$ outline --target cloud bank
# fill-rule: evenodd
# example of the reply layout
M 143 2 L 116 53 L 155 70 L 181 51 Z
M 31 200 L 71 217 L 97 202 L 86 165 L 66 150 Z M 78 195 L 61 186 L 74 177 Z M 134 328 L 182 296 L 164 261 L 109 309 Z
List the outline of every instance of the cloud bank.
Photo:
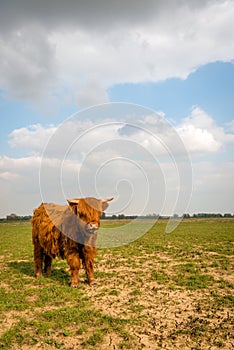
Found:
M 72 97 L 80 107 L 87 106 L 108 101 L 108 88 L 118 83 L 154 82 L 174 77 L 183 79 L 200 66 L 210 62 L 221 61 L 232 61 L 234 57 L 234 5 L 233 1 L 164 1 L 130 1 L 69 1 L 69 5 L 61 1 L 34 2 L 20 0 L 16 2 L 2 2 L 0 6 L 0 27 L 1 31 L 0 44 L 1 63 L 0 74 L 0 86 L 8 96 L 33 101 L 55 102 L 65 95 Z
M 147 148 L 152 149 L 157 148 L 158 155 L 165 153 L 159 137 L 161 131 L 163 130 L 161 137 L 161 142 L 164 142 L 172 148 L 176 150 L 176 144 L 170 143 L 170 134 L 165 133 L 169 131 L 168 124 L 162 122 L 163 118 L 159 113 L 155 113 L 160 119 L 153 115 L 147 115 L 138 121 L 141 128 L 133 128 L 135 117 L 128 118 L 129 126 L 126 122 L 120 125 L 117 123 L 122 121 L 120 118 L 104 119 L 98 122 L 99 127 L 94 129 L 97 123 L 89 119 L 83 120 L 72 120 L 65 122 L 63 128 L 63 135 L 59 135 L 63 141 L 62 148 L 64 150 L 64 144 L 69 144 L 71 140 L 81 133 L 85 134 L 88 130 L 84 143 L 80 140 L 79 144 L 81 144 L 84 151 L 91 145 L 97 145 L 101 134 L 104 141 L 113 140 L 126 136 L 131 140 Z M 191 111 L 190 115 L 183 119 L 181 123 L 173 127 L 183 142 L 186 148 L 191 156 L 205 155 L 219 152 L 229 145 L 234 145 L 234 136 L 230 127 L 228 128 L 231 132 L 226 131 L 224 127 L 217 125 L 214 119 L 198 106 L 194 106 Z M 33 125 L 13 130 L 9 136 L 9 143 L 11 147 L 16 148 L 24 149 L 30 154 L 41 154 L 46 144 L 61 125 L 56 126 L 54 125 L 44 126 L 40 124 Z M 55 158 L 61 155 L 59 140 L 57 140 L 53 155 Z M 152 134 L 145 134 L 144 129 L 152 131 Z M 155 139 L 155 135 L 158 135 L 158 139 Z
M 64 203 L 65 199 L 71 197 L 95 195 L 99 197 L 115 196 L 116 200 L 111 207 L 112 213 L 138 214 L 147 213 L 173 214 L 176 209 L 178 214 L 183 214 L 186 209 L 195 212 L 201 208 L 201 204 L 196 196 L 190 209 L 182 205 L 188 201 L 190 196 L 186 192 L 191 184 L 190 156 L 193 160 L 194 182 L 194 191 L 204 195 L 208 189 L 219 202 L 223 202 L 223 207 L 231 207 L 230 190 L 223 191 L 223 182 L 232 183 L 230 175 L 234 169 L 234 163 L 229 162 L 224 166 L 219 163 L 211 162 L 207 165 L 204 159 L 208 156 L 219 155 L 234 146 L 234 135 L 226 132 L 224 128 L 217 125 L 212 117 L 198 107 L 193 107 L 190 115 L 183 120 L 181 124 L 173 127 L 159 113 L 145 113 L 141 110 L 140 116 L 130 112 L 129 105 L 126 105 L 127 111 L 125 118 L 121 120 L 120 113 L 123 104 L 111 104 L 85 111 L 57 126 L 51 125 L 46 127 L 39 124 L 13 130 L 9 136 L 9 142 L 12 147 L 25 150 L 30 156 L 16 159 L 8 157 L 0 157 L 0 182 L 5 203 L 10 199 L 15 198 L 14 206 L 19 214 L 23 214 L 20 203 L 27 203 L 25 210 L 29 213 L 41 200 L 59 202 Z M 182 188 L 183 204 L 175 207 L 176 200 Z M 0 215 L 9 214 L 12 203 L 8 203 Z M 218 201 L 213 200 L 214 209 L 209 207 L 208 211 L 218 209 Z M 116 119 L 114 111 L 119 108 Z M 206 212 L 206 199 L 203 203 Z

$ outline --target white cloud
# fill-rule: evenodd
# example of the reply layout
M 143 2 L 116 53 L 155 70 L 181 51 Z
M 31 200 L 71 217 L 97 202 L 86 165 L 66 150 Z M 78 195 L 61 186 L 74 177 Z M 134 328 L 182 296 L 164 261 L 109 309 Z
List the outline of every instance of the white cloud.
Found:
M 222 208 L 228 208 L 224 203 L 226 195 L 228 205 L 232 209 L 230 197 L 231 189 L 227 184 L 233 185 L 232 176 L 233 164 L 226 165 L 222 163 L 217 165 L 199 160 L 214 152 L 222 154 L 229 145 L 234 143 L 233 135 L 225 132 L 224 128 L 217 125 L 212 117 L 208 115 L 198 107 L 193 108 L 190 116 L 184 119 L 182 124 L 174 128 L 160 114 L 149 114 L 145 113 L 138 115 L 127 110 L 127 119 L 122 110 L 122 119 L 117 120 L 116 117 L 123 106 L 112 104 L 81 112 L 64 123 L 58 126 L 48 126 L 36 125 L 14 130 L 11 134 L 11 146 L 26 149 L 30 156 L 17 159 L 6 157 L 0 157 L 0 184 L 3 196 L 7 189 L 10 204 L 14 203 L 14 211 L 20 214 L 22 200 L 28 212 L 41 201 L 41 194 L 43 200 L 64 203 L 67 198 L 81 195 L 86 196 L 93 195 L 99 197 L 115 196 L 116 200 L 110 209 L 118 213 L 122 211 L 129 214 L 140 213 L 145 201 L 149 199 L 145 212 L 154 212 L 168 214 L 175 212 L 180 213 L 185 212 L 191 186 L 192 177 L 190 161 L 181 139 L 185 142 L 185 145 L 194 161 L 195 179 L 191 210 L 199 211 L 199 198 L 203 198 L 207 192 L 217 202 L 211 205 L 210 210 L 214 210 L 216 204 L 218 209 L 218 196 L 222 195 Z M 200 207 L 208 210 L 208 199 Z M 49 142 L 43 154 L 40 152 L 49 139 Z M 174 206 L 179 195 L 178 205 Z
M 203 64 L 218 61 L 232 61 L 234 57 L 234 4 L 232 0 L 202 1 L 156 1 L 152 0 L 138 1 L 124 0 L 74 1 L 66 2 L 59 0 L 44 3 L 20 0 L 14 3 L 7 1 L 0 3 L 0 53 L 1 57 L 0 74 L 0 86 L 6 96 L 29 101 L 53 110 L 68 97 L 82 107 L 108 101 L 108 88 L 118 83 L 158 81 L 173 77 L 185 78 Z M 168 194 L 168 202 L 172 203 L 178 193 L 174 190 L 184 185 L 179 182 L 175 167 L 184 151 L 180 136 L 193 158 L 224 152 L 229 146 L 234 144 L 233 122 L 225 126 L 218 126 L 212 117 L 198 107 L 194 107 L 189 116 L 173 129 L 153 115 L 146 115 L 138 121 L 138 128 L 133 127 L 135 115 L 127 117 L 129 124 L 117 113 L 83 120 L 78 118 L 65 123 L 62 128 L 55 126 L 34 125 L 12 131 L 9 142 L 12 148 L 27 150 L 28 157 L 16 159 L 5 157 L 0 158 L 0 178 L 2 201 L 8 214 L 13 207 L 20 214 L 28 213 L 39 202 L 40 192 L 38 181 L 42 150 L 50 138 L 50 145 L 43 157 L 46 194 L 54 201 L 64 199 L 55 189 L 62 185 L 57 171 L 62 169 L 64 193 L 72 194 L 77 190 L 78 174 L 82 169 L 84 185 L 89 190 L 90 170 L 97 171 L 100 191 L 107 191 L 104 196 L 108 196 L 124 169 L 131 180 L 135 161 L 142 165 L 161 203 L 165 178 L 172 195 Z M 209 196 L 218 207 L 220 194 L 224 208 L 226 195 L 228 206 L 232 208 L 228 183 L 232 186 L 233 165 L 202 163 L 195 170 L 194 212 L 199 210 L 199 197 L 208 209 Z M 122 196 L 132 191 L 122 176 L 119 189 Z M 133 161 L 129 166 L 117 159 L 124 155 Z M 98 168 L 109 160 L 116 160 L 112 167 Z M 138 166 L 137 187 L 141 189 L 140 179 L 144 178 Z M 152 168 L 152 156 L 155 156 L 157 166 Z M 117 203 L 116 208 L 120 211 L 121 205 Z M 102 187 L 102 181 L 109 185 Z M 174 210 L 169 205 L 167 210 Z M 104 174 L 103 169 L 109 170 Z
M 30 25 L 28 26 L 26 22 L 24 28 L 11 28 L 13 29 L 7 36 L 6 34 L 0 37 L 0 51 L 2 59 L 0 69 L 1 74 L 0 83 L 2 88 L 9 92 L 12 97 L 20 99 L 32 100 L 36 99 L 46 99 L 51 93 L 52 84 L 53 86 L 56 82 L 55 67 L 55 48 L 49 41 L 46 31 L 40 26 Z
M 9 143 L 11 147 L 29 150 L 35 152 L 41 152 L 45 146 L 49 139 L 55 132 L 57 128 L 57 127 L 53 126 L 49 126 L 45 127 L 39 124 L 34 124 L 36 125 L 31 125 L 27 127 L 16 129 L 11 132 L 9 136 L 10 138 Z
M 232 119 L 229 123 L 225 123 L 227 124 L 225 125 L 227 130 L 233 133 L 234 131 L 234 119 Z
M 23 170 L 23 172 L 28 173 L 28 170 L 31 169 L 38 168 L 40 165 L 41 158 L 39 157 L 31 156 L 33 157 L 14 158 L 7 157 L 3 156 L 5 157 L 0 157 L 0 168 L 3 170 L 13 170 L 17 171 L 19 170 Z
M 0 178 L 1 200 L 4 205 L 0 211 L 0 218 L 12 212 L 22 215 L 30 214 L 35 207 L 43 200 L 64 203 L 67 198 L 79 196 L 77 174 L 81 170 L 80 184 L 83 191 L 95 191 L 95 179 L 99 198 L 110 194 L 115 197 L 115 201 L 109 211 L 111 213 L 139 213 L 147 200 L 147 191 L 155 195 L 150 197 L 146 212 L 168 214 L 173 213 L 175 201 L 179 190 L 183 184 L 172 163 L 162 163 L 158 166 L 149 162 L 141 163 L 147 176 L 147 181 L 145 181 L 144 173 L 132 163 L 120 159 L 100 169 L 98 174 L 79 168 L 78 164 L 70 162 L 66 165 L 63 172 L 62 183 L 58 179 L 58 170 L 61 164 L 58 160 L 44 160 L 47 168 L 46 173 L 46 184 L 42 184 L 43 188 L 41 199 L 40 187 L 38 178 L 40 159 L 31 157 L 19 159 L 4 158 L 0 160 L 1 169 Z M 233 181 L 234 163 L 228 162 L 213 163 L 205 161 L 193 163 L 193 191 L 190 205 L 188 209 L 179 204 L 176 213 L 188 212 L 192 213 L 203 212 L 234 212 L 233 199 L 234 179 Z
M 190 115 L 182 121 L 180 125 L 172 127 L 160 113 L 148 114 L 138 117 L 134 114 L 128 117 L 122 118 L 117 111 L 118 119 L 115 118 L 114 113 L 112 119 L 105 116 L 112 113 L 117 108 L 115 104 L 110 104 L 110 110 L 100 106 L 93 110 L 91 109 L 84 113 L 86 118 L 82 117 L 82 112 L 67 120 L 62 124 L 58 126 L 51 125 L 46 127 L 39 124 L 13 130 L 10 134 L 10 144 L 12 148 L 27 149 L 29 154 L 40 155 L 48 142 L 50 146 L 45 149 L 44 158 L 52 158 L 78 160 L 80 163 L 86 156 L 91 154 L 97 157 L 100 148 L 103 156 L 109 152 L 113 152 L 114 156 L 125 154 L 127 155 L 134 154 L 134 150 L 131 146 L 127 147 L 120 140 L 127 141 L 140 149 L 145 150 L 157 158 L 163 156 L 170 154 L 175 157 L 187 149 L 190 155 L 195 155 L 204 156 L 211 153 L 217 153 L 222 151 L 231 144 L 234 144 L 234 135 L 225 131 L 224 127 L 217 125 L 214 119 L 199 107 L 193 107 Z M 102 114 L 104 119 L 92 119 L 92 115 Z
M 10 138 L 9 143 L 11 147 L 21 149 L 26 149 L 29 154 L 40 155 L 49 141 L 49 147 L 45 148 L 44 158 L 73 159 L 74 157 L 80 161 L 88 154 L 95 154 L 95 158 L 99 154 L 98 149 L 103 147 L 101 153 L 106 154 L 111 150 L 115 156 L 123 154 L 129 155 L 135 153 L 131 146 L 127 147 L 121 141 L 127 141 L 140 149 L 144 149 L 158 157 L 167 154 L 169 149 L 179 153 L 182 143 L 176 131 L 166 120 L 163 116 L 157 113 L 136 119 L 135 115 L 129 117 L 127 123 L 121 118 L 108 118 L 96 121 L 88 117 L 96 113 L 96 109 L 93 113 L 91 108 L 86 120 L 82 120 L 82 112 L 67 120 L 62 124 L 58 126 L 43 126 L 38 124 L 13 130 L 9 136 Z M 115 110 L 115 104 L 111 105 L 112 109 Z M 100 106 L 101 111 L 103 106 Z
M 192 154 L 197 154 L 204 155 L 208 153 L 216 153 L 222 150 L 226 145 L 230 144 L 234 144 L 234 135 L 226 132 L 224 128 L 217 125 L 214 119 L 210 116 L 204 111 L 198 107 L 194 107 L 192 110 L 191 115 L 183 120 L 181 125 L 177 126 L 176 129 L 188 150 Z
M 234 213 L 233 190 L 234 192 L 234 179 L 233 175 L 234 171 L 234 163 L 221 161 L 222 162 L 213 162 L 203 161 L 201 162 L 197 162 L 193 164 L 193 190 L 192 199 L 189 210 L 194 213 L 201 212 L 219 212 L 223 213 L 228 212 Z
M 190 153 L 190 154 L 195 153 L 199 153 L 203 154 L 208 152 L 213 153 L 219 151 L 222 145 L 221 143 L 216 141 L 212 133 L 206 129 L 198 128 L 191 124 L 190 125 L 186 123 L 186 124 L 181 127 L 177 129 L 179 134 L 187 148 Z
M 18 176 L 18 174 L 12 173 L 8 171 L 4 171 L 6 172 L 0 172 L 0 180 L 4 180 L 8 181 L 15 180 Z
M 33 209 L 43 200 L 43 193 L 41 190 L 42 184 L 40 181 L 40 172 L 42 159 L 39 155 L 19 158 L 0 157 L 0 193 L 1 202 L 5 204 L 0 209 L 0 218 L 12 212 L 15 212 L 20 215 L 31 214 Z M 43 158 L 43 164 L 46 169 L 46 177 L 45 181 L 46 185 L 43 189 L 47 191 L 49 199 L 63 203 L 67 200 L 57 191 L 61 189 L 60 176 L 61 164 L 61 160 L 57 158 Z M 63 174 L 65 179 L 69 181 L 75 177 L 79 169 L 80 164 L 73 162 L 70 160 L 66 160 L 63 164 Z
M 51 98 L 55 100 L 54 93 L 60 99 L 66 89 L 76 100 L 79 106 L 106 102 L 108 98 L 107 89 L 116 83 L 158 81 L 173 77 L 185 78 L 198 67 L 207 63 L 217 61 L 231 61 L 234 57 L 234 5 L 233 1 L 221 1 L 208 1 L 198 2 L 194 1 L 186 2 L 182 1 L 172 2 L 169 7 L 167 1 L 148 1 L 143 5 L 141 1 L 136 1 L 133 6 L 132 1 L 123 1 L 71 2 L 67 5 L 60 1 L 55 2 L 49 1 L 41 6 L 25 1 L 20 6 L 21 0 L 15 4 L 0 4 L 3 8 L 0 22 L 2 27 L 2 35 L 0 39 L 0 51 L 2 64 L 0 84 L 2 88 L 12 96 L 19 98 L 34 100 Z
M 26 157 L 17 159 L 8 157 L 0 157 L 0 195 L 1 203 L 4 203 L 4 206 L 1 206 L 0 213 L 0 217 L 3 217 L 11 213 L 17 213 L 21 215 L 24 215 L 32 213 L 32 210 L 35 206 L 40 200 L 40 194 L 38 184 L 38 171 L 40 164 L 41 159 L 38 157 Z
M 76 102 L 79 107 L 83 107 L 95 105 L 108 102 L 108 95 L 105 88 L 98 83 L 98 81 L 93 80 L 95 81 L 88 81 L 85 86 L 83 86 L 77 90 L 75 98 Z
M 11 146 L 28 150 L 30 156 L 17 159 L 6 157 L 0 158 L 0 166 L 2 170 L 2 178 L 11 185 L 9 198 L 15 198 L 14 204 L 17 212 L 20 213 L 20 196 L 28 207 L 42 196 L 43 201 L 55 201 L 64 202 L 66 198 L 82 195 L 87 196 L 94 195 L 98 197 L 106 197 L 114 194 L 118 200 L 112 209 L 118 212 L 125 210 L 125 213 L 132 214 L 147 212 L 159 212 L 163 209 L 165 186 L 165 171 L 160 167 L 159 156 L 167 151 L 152 136 L 152 131 L 167 131 L 168 127 L 161 117 L 154 119 L 152 115 L 137 121 L 132 114 L 133 124 L 111 118 L 102 119 L 97 122 L 96 116 L 120 114 L 115 110 L 121 106 L 111 106 L 97 107 L 95 111 L 89 110 L 89 116 L 95 115 L 95 119 L 88 118 L 87 111 L 82 112 L 87 117 L 82 119 L 82 113 L 77 115 L 58 127 L 36 125 L 15 130 L 11 134 Z M 178 177 L 178 164 L 172 164 L 170 175 Z M 47 141 L 50 136 L 48 145 L 41 158 L 37 155 Z M 150 199 L 151 207 L 145 205 L 149 197 L 156 192 L 157 196 Z M 145 147 L 144 142 L 149 139 L 153 149 Z M 173 199 L 169 202 L 174 203 L 176 195 L 173 191 Z M 13 179 L 12 174 L 16 174 L 17 178 Z M 26 198 L 26 193 L 31 198 Z

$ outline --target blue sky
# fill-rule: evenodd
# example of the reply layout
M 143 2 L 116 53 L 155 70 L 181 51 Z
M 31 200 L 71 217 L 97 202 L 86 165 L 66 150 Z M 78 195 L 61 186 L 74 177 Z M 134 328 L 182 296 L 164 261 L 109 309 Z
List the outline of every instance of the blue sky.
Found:
M 47 165 L 43 168 L 46 189 L 50 184 L 52 174 L 61 173 L 61 156 L 65 157 L 64 187 L 48 191 L 47 200 L 64 202 L 67 194 L 76 197 L 81 195 L 116 196 L 109 213 L 138 214 L 142 212 L 168 214 L 188 212 L 234 212 L 233 193 L 234 151 L 234 5 L 233 1 L 175 1 L 168 6 L 167 1 L 145 1 L 143 8 L 140 1 L 136 1 L 133 8 L 131 1 L 96 1 L 70 1 L 69 9 L 62 1 L 49 1 L 44 4 L 21 0 L 16 2 L 10 1 L 0 5 L 0 51 L 2 59 L 0 66 L 0 187 L 1 199 L 0 218 L 10 213 L 30 214 L 43 198 L 39 180 L 41 163 Z M 158 202 L 144 196 L 139 187 L 159 198 Z M 184 177 L 181 154 L 186 153 L 186 164 Z M 183 144 L 183 151 L 179 151 L 179 137 Z M 92 178 L 93 173 L 102 175 L 101 179 Z M 176 202 L 180 193 L 184 203 Z M 89 183 L 91 178 L 100 188 Z M 86 142 L 76 141 L 86 137 Z M 83 179 L 82 186 L 76 179 Z M 151 136 L 154 132 L 156 142 Z M 171 165 L 177 163 L 177 169 Z M 138 204 L 144 202 L 143 208 Z M 153 161 L 149 154 L 155 157 Z
M 234 111 L 234 106 L 232 102 L 234 94 L 234 63 L 214 62 L 201 67 L 198 67 L 196 71 L 192 73 L 184 80 L 177 78 L 172 78 L 165 81 L 154 83 L 130 84 L 123 84 L 112 87 L 109 92 L 111 101 L 117 101 L 130 102 L 145 105 L 156 110 L 160 110 L 164 112 L 169 119 L 177 122 L 188 115 L 192 106 L 197 105 L 211 115 L 221 124 L 228 122 L 233 119 Z

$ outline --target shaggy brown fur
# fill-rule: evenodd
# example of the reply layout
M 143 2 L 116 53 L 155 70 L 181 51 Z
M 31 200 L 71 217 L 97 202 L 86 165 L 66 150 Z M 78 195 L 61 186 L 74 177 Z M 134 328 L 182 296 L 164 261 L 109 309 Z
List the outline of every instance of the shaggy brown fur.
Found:
M 98 200 L 94 198 L 86 198 L 82 199 L 76 199 L 68 201 L 69 206 L 63 206 L 50 203 L 42 203 L 38 208 L 34 210 L 34 214 L 32 220 L 32 238 L 34 246 L 34 270 L 36 277 L 40 277 L 43 271 L 48 276 L 51 272 L 51 266 L 53 258 L 58 257 L 62 259 L 66 259 L 70 268 L 71 278 L 71 287 L 78 287 L 80 263 L 81 260 L 86 271 L 87 281 L 91 284 L 95 282 L 94 275 L 94 260 L 96 252 L 96 248 L 97 230 L 100 225 L 100 218 L 102 211 L 108 207 L 108 202 L 113 199 L 102 200 Z

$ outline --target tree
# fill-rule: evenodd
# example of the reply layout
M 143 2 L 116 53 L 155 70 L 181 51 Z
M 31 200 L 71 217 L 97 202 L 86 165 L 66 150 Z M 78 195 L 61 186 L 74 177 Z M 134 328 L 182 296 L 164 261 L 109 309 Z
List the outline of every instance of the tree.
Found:
M 118 217 L 118 219 L 122 220 L 120 219 L 125 219 L 125 215 L 123 214 L 119 214 Z
M 226 213 L 225 212 L 224 217 L 229 218 L 233 217 L 232 216 L 232 214 L 230 213 Z
M 6 220 L 18 220 L 19 219 L 18 215 L 17 215 L 13 213 L 9 215 L 8 214 L 6 218 L 8 219 Z

